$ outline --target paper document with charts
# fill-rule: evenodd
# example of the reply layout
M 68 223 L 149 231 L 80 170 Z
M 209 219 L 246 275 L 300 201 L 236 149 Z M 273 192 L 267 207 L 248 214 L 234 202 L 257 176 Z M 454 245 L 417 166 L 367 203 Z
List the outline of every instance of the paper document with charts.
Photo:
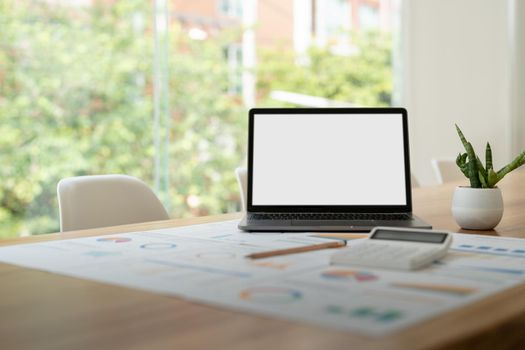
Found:
M 424 270 L 411 272 L 333 266 L 329 266 L 329 257 L 336 251 L 329 249 L 256 260 L 245 259 L 245 255 L 256 252 L 314 244 L 327 241 L 307 233 L 243 233 L 236 230 L 237 221 L 224 222 L 143 232 L 136 232 L 11 246 L 0 248 L 0 261 L 76 277 L 181 297 L 186 299 L 259 314 L 375 336 L 387 334 L 521 283 L 525 280 L 525 240 L 455 234 L 451 252 L 445 259 Z M 356 240 L 349 240 L 350 247 Z

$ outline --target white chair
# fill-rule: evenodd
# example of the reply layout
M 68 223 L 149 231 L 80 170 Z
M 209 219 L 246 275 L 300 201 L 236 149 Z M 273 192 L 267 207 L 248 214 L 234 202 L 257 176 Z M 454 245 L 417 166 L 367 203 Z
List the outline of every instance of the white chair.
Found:
M 412 188 L 416 188 L 420 187 L 420 183 L 419 182 L 413 173 L 412 175 L 411 173 L 411 184 Z
M 93 176 L 81 176 L 62 179 L 57 186 L 57 191 L 60 215 L 60 222 L 61 232 L 67 231 L 119 225 L 170 219 L 164 207 L 152 190 L 142 181 L 134 177 L 123 175 L 95 175 Z
M 436 179 L 438 184 L 442 184 L 446 182 L 463 180 L 465 178 L 461 171 L 456 164 L 455 159 L 451 158 L 435 158 L 431 159 L 431 163 L 434 173 Z
M 239 167 L 235 169 L 235 171 L 236 177 L 239 189 L 241 201 L 241 206 L 243 211 L 246 211 L 247 207 L 247 188 L 248 184 L 247 175 L 247 169 L 243 167 Z

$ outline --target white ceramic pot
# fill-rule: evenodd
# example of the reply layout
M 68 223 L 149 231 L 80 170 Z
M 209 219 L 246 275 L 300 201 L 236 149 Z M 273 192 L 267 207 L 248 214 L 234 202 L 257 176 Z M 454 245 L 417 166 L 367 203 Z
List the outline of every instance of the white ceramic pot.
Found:
M 503 202 L 501 192 L 499 188 L 483 188 L 457 187 L 455 190 L 452 203 L 452 213 L 455 220 L 461 228 L 465 229 L 480 230 L 489 230 L 495 227 L 501 220 L 503 213 Z

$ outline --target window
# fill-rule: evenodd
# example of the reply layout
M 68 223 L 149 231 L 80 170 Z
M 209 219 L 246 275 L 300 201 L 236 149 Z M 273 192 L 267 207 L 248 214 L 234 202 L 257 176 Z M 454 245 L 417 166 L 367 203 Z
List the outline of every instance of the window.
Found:
M 359 8 L 359 22 L 362 30 L 367 30 L 374 29 L 379 27 L 379 16 L 378 9 L 374 7 L 367 5 L 361 5 Z
M 241 18 L 242 16 L 242 1 L 240 0 L 219 0 L 219 9 L 222 14 L 235 18 Z
M 155 189 L 173 217 L 215 214 L 234 211 L 240 208 L 234 169 L 246 162 L 247 110 L 253 100 L 259 106 L 314 106 L 318 104 L 389 105 L 392 92 L 390 32 L 358 31 L 352 19 L 353 0 L 307 1 L 312 6 L 297 8 L 299 2 L 291 0 L 228 1 L 142 0 L 89 1 L 31 0 L 22 1 L 7 0 L 0 2 L 0 142 L 0 233 L 2 237 L 59 231 L 56 183 L 63 177 L 94 174 L 123 173 L 139 177 Z M 384 1 L 361 0 L 382 12 Z M 294 27 L 294 16 L 301 11 L 302 25 Z M 303 49 L 300 53 L 293 38 L 300 38 Z M 327 38 L 323 43 L 315 39 L 322 33 Z
M 230 94 L 239 95 L 242 93 L 242 76 L 241 78 L 242 70 L 242 45 L 238 43 L 234 43 L 226 45 L 225 51 L 225 59 L 227 60 L 228 68 L 228 72 L 229 82 L 228 91 Z
M 328 0 L 316 2 L 316 36 L 320 45 L 326 45 L 330 43 L 338 45 L 343 45 L 348 43 L 351 26 L 350 7 L 348 1 L 342 0 Z

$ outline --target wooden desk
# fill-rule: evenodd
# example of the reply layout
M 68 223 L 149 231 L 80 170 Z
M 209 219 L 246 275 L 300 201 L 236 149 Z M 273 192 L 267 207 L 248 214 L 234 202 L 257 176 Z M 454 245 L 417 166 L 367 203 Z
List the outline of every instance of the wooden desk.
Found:
M 32 270 L 0 263 L 0 349 L 113 349 L 117 348 L 134 349 L 274 349 L 386 349 L 473 348 L 480 349 L 525 348 L 525 286 L 521 286 L 428 321 L 386 338 L 375 339 L 266 317 L 260 317 L 192 303 L 179 299 Z M 510 174 L 501 184 L 505 205 L 505 214 L 497 230 L 485 233 L 495 235 L 525 237 L 525 171 Z M 437 187 L 421 188 L 414 191 L 414 212 L 438 228 L 459 231 L 450 214 L 450 205 L 454 184 Z M 13 239 L 0 241 L 0 245 L 6 245 L 138 230 L 154 229 L 237 218 L 239 213 L 212 217 L 167 221 Z

